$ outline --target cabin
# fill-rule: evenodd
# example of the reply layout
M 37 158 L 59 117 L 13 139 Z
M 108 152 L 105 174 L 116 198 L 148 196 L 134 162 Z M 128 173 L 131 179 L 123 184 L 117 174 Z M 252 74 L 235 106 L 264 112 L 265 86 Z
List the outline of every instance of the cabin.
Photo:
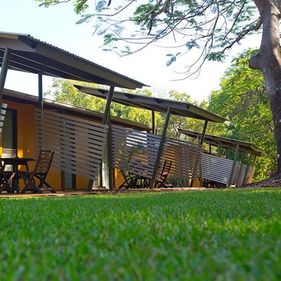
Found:
M 257 157 L 261 156 L 262 152 L 254 145 L 248 142 L 229 138 L 206 134 L 203 141 L 203 149 L 201 159 L 201 172 L 202 184 L 205 186 L 223 187 L 230 186 L 244 186 L 252 183 L 255 170 L 255 165 Z M 195 131 L 179 129 L 180 133 L 188 137 L 190 141 L 197 142 L 201 140 L 201 134 Z
M 52 100 L 44 99 L 44 117 L 52 122 L 49 127 L 44 129 L 49 133 L 44 142 L 44 147 L 48 147 L 56 150 L 53 162 L 48 177 L 48 182 L 57 190 L 89 190 L 89 178 L 85 170 L 88 165 L 84 164 L 83 170 L 76 170 L 75 164 L 70 167 L 61 166 L 62 163 L 58 163 L 58 153 L 66 148 L 69 141 L 74 142 L 75 147 L 77 147 L 77 153 L 70 158 L 68 162 L 75 160 L 79 162 L 84 152 L 88 153 L 85 148 L 85 142 L 87 137 L 82 138 L 81 130 L 75 134 L 69 135 L 65 127 L 61 132 L 61 137 L 53 140 L 50 140 L 55 133 L 52 128 L 59 123 L 66 127 L 70 124 L 61 120 L 67 120 L 72 122 L 70 133 L 73 130 L 73 124 L 79 124 L 87 129 L 88 124 L 93 124 L 102 125 L 103 115 L 102 113 L 92 111 L 56 102 Z M 40 148 L 40 132 L 38 131 L 40 115 L 38 109 L 38 97 L 11 90 L 4 89 L 3 94 L 2 103 L 5 104 L 5 116 L 4 125 L 2 129 L 2 140 L 1 147 L 2 157 L 10 157 L 14 156 L 31 158 L 36 159 Z M 150 132 L 150 128 L 142 124 L 119 118 L 111 117 L 112 124 L 125 129 L 127 128 L 146 132 Z M 92 184 L 91 187 L 101 186 L 100 182 L 102 177 L 100 169 L 99 175 Z M 31 162 L 29 168 L 32 169 L 35 162 Z M 71 148 L 67 149 L 71 154 Z

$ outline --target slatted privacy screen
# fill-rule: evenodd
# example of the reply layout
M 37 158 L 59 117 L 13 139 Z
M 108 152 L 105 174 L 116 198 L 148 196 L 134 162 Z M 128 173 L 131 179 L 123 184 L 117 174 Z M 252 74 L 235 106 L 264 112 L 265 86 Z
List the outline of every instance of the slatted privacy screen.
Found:
M 199 170 L 200 164 L 202 147 L 197 144 L 194 144 L 178 140 L 172 139 L 167 139 L 165 143 L 164 150 L 162 157 L 162 161 L 167 160 L 172 161 L 172 164 L 170 174 L 178 178 L 187 180 L 190 179 L 194 179 L 198 178 L 199 174 Z
M 242 184 L 248 184 L 252 183 L 255 171 L 255 167 L 249 166 L 248 167 L 247 172 L 244 183 Z
M 210 154 L 202 153 L 201 164 L 202 171 L 202 175 L 203 179 L 209 180 L 227 185 L 229 182 L 233 165 L 233 160 L 223 158 L 216 156 Z
M 156 158 L 158 153 L 161 136 L 128 128 L 117 126 L 112 126 L 112 165 L 126 171 L 149 178 L 151 178 L 154 170 Z M 167 138 L 164 147 L 158 172 L 160 172 L 162 163 L 166 160 L 172 161 L 172 164 L 170 174 L 181 179 L 192 179 L 198 177 L 201 151 L 201 146 Z
M 0 136 L 2 136 L 2 132 L 4 124 L 6 114 L 7 108 L 7 104 L 2 103 L 0 109 Z
M 234 184 L 238 186 L 242 186 L 244 181 L 245 175 L 245 174 L 247 171 L 247 165 L 244 164 L 240 162 L 237 162 L 235 166 L 234 174 L 233 175 L 232 184 Z
M 155 162 L 159 147 L 160 141 L 160 136 L 159 136 L 145 132 L 119 126 L 113 125 L 112 128 L 112 166 L 120 169 L 125 170 L 138 175 L 148 177 L 146 178 L 151 178 L 154 170 Z
M 104 148 L 105 148 L 107 132 L 107 126 L 93 121 L 76 117 L 62 113 L 46 110 L 42 111 L 38 110 L 38 130 L 39 144 L 41 143 L 44 148 L 54 150 L 53 166 L 57 167 L 63 171 L 72 173 L 78 175 L 85 176 L 93 180 L 96 177 L 102 161 Z
M 250 176 L 250 170 L 247 165 L 240 162 L 236 162 L 234 169 L 232 179 L 230 183 L 230 179 L 233 167 L 234 161 L 232 160 L 205 153 L 202 153 L 202 158 L 201 163 L 202 173 L 203 179 L 209 180 L 227 185 L 229 184 L 233 184 L 241 187 L 244 183 L 245 176 L 247 180 Z
M 248 168 L 248 165 L 242 164 L 241 168 L 241 172 L 240 173 L 238 185 L 241 186 L 245 184 L 244 182 Z

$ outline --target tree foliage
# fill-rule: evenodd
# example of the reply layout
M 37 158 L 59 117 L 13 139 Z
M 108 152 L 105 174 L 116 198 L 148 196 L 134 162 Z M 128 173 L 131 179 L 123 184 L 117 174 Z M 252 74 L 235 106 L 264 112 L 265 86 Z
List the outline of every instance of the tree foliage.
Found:
M 72 0 L 75 12 L 80 15 L 79 24 L 91 20 L 94 22 L 94 31 L 104 39 L 105 50 L 113 50 L 118 49 L 123 54 L 130 54 L 138 51 L 153 43 L 157 42 L 172 51 L 167 54 L 167 65 L 170 65 L 190 52 L 193 57 L 197 56 L 187 67 L 185 74 L 197 72 L 206 60 L 215 60 L 219 61 L 223 60 L 226 51 L 231 48 L 234 44 L 239 43 L 244 36 L 254 32 L 261 26 L 254 2 L 247 0 L 149 0 L 136 1 L 132 0 L 116 1 L 103 1 Z M 70 2 L 70 0 L 35 0 L 45 7 L 60 3 Z M 194 48 L 198 51 L 193 52 Z
M 264 85 L 262 75 L 259 71 L 250 69 L 248 65 L 249 56 L 258 51 L 254 50 L 250 50 L 245 52 L 235 59 L 224 75 L 221 81 L 221 90 L 213 92 L 210 97 L 208 109 L 227 118 L 231 122 L 226 126 L 217 126 L 213 129 L 213 133 L 220 134 L 232 138 L 248 141 L 254 144 L 262 150 L 264 155 L 258 158 L 257 167 L 257 177 L 261 179 L 266 177 L 275 171 L 276 165 L 275 156 L 276 158 L 276 147 L 273 135 L 274 128 L 272 120 L 272 115 L 269 104 L 269 98 Z
M 221 79 L 221 89 L 213 92 L 210 96 L 208 101 L 202 101 L 200 104 L 192 99 L 187 93 L 175 91 L 169 91 L 169 98 L 179 101 L 188 102 L 209 110 L 219 115 L 226 117 L 229 121 L 222 125 L 218 124 L 209 123 L 207 133 L 247 141 L 254 144 L 263 151 L 263 157 L 258 158 L 256 175 L 256 179 L 261 179 L 266 177 L 274 171 L 276 166 L 275 157 L 276 153 L 275 142 L 273 136 L 273 125 L 269 103 L 269 99 L 264 86 L 262 76 L 259 71 L 250 69 L 248 65 L 248 58 L 256 52 L 256 50 L 250 50 L 243 53 L 236 58 Z M 100 112 L 104 112 L 105 101 L 99 98 L 83 94 L 73 87 L 71 81 L 58 79 L 54 80 L 53 91 L 49 93 L 59 102 L 70 104 L 81 107 Z M 126 119 L 150 126 L 151 126 L 151 111 L 113 103 L 111 109 L 112 116 Z M 179 128 L 202 132 L 203 122 L 190 118 L 184 118 L 177 116 L 171 116 L 168 129 L 168 136 L 175 138 L 185 138 L 177 132 Z M 155 113 L 156 123 L 156 131 L 161 135 L 165 114 Z M 152 92 L 146 89 L 144 90 L 139 90 L 137 94 L 151 96 Z M 92 86 L 88 82 L 81 84 Z
M 103 113 L 105 108 L 105 100 L 79 92 L 73 85 L 79 82 L 68 81 L 60 79 L 54 79 L 52 90 L 45 94 L 48 96 L 52 96 L 57 102 L 68 104 L 87 109 Z M 113 102 L 112 101 L 111 110 L 111 116 L 117 117 L 129 120 L 152 127 L 152 114 L 150 110 L 127 106 Z M 172 115 L 170 119 L 168 130 L 168 136 L 175 138 L 180 138 L 178 131 L 179 128 L 201 131 L 203 127 L 203 122 L 198 120 Z M 190 95 L 186 93 L 173 90 L 168 93 L 168 97 L 173 100 L 188 102 L 193 104 L 197 104 L 197 102 L 191 99 Z M 155 128 L 157 133 L 161 134 L 165 118 L 165 113 L 161 113 L 155 112 Z M 151 90 L 147 89 L 137 90 L 136 93 L 141 95 L 152 96 Z M 89 86 L 93 86 L 93 84 L 87 83 L 79 83 L 82 85 Z

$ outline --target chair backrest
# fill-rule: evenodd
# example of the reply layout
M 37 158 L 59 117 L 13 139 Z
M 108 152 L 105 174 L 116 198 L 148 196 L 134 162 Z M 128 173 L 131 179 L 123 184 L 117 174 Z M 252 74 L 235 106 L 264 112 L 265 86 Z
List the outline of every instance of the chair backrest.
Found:
M 49 171 L 53 159 L 54 153 L 54 151 L 52 150 L 45 150 L 41 149 L 39 152 L 39 156 L 36 163 L 34 171 L 37 173 L 45 174 L 47 175 Z
M 162 177 L 166 178 L 168 175 L 171 169 L 172 164 L 173 162 L 169 160 L 165 160 L 163 165 L 162 168 L 160 175 L 160 177 Z

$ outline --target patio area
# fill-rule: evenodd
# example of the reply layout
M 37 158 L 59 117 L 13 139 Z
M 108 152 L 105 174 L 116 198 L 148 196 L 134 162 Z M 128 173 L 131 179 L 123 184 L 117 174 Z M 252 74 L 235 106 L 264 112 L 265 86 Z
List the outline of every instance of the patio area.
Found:
M 31 191 L 39 192 L 43 191 L 43 186 L 47 186 L 51 192 L 83 189 L 86 194 L 100 188 L 98 192 L 108 192 L 130 188 L 140 191 L 144 188 L 149 189 L 169 191 L 172 186 L 167 179 L 171 176 L 182 181 L 182 186 L 190 187 L 195 186 L 201 186 L 205 174 L 203 146 L 206 136 L 208 122 L 223 123 L 226 119 L 190 103 L 133 94 L 127 91 L 145 86 L 145 84 L 103 67 L 39 40 L 28 35 L 0 33 L 0 59 L 1 63 L 0 84 L 0 95 L 2 104 L 1 121 L 2 129 L 7 119 L 11 124 L 10 129 L 4 128 L 4 133 L 1 131 L 2 145 L 2 153 L 9 148 L 14 153 L 5 157 L 18 159 L 13 166 L 13 187 L 12 192 Z M 98 87 L 74 85 L 82 94 L 98 97 L 107 100 L 103 114 L 46 100 L 43 96 L 43 75 L 78 81 L 95 83 Z M 171 115 L 200 120 L 202 127 L 202 132 L 197 133 L 198 143 L 170 138 L 167 134 Z M 4 89 L 5 81 L 8 69 L 36 74 L 38 78 L 38 97 L 32 97 L 28 95 Z M 151 127 L 120 118 L 112 118 L 110 111 L 112 102 L 151 111 Z M 40 174 L 39 165 L 35 164 L 42 150 L 53 152 L 50 165 L 40 185 L 36 188 L 33 173 Z M 166 115 L 161 134 L 157 134 L 155 130 L 155 111 Z M 30 167 L 24 162 L 19 162 L 19 159 L 30 161 Z M 5 183 L 10 181 L 10 177 L 3 177 Z M 34 188 L 27 187 L 32 181 Z M 1 162 L 6 162 L 3 153 Z M 29 174 L 29 178 L 21 177 Z M 23 179 L 25 183 L 17 183 Z M 123 89 L 117 91 L 116 87 Z M 215 165 L 209 164 L 216 169 Z

